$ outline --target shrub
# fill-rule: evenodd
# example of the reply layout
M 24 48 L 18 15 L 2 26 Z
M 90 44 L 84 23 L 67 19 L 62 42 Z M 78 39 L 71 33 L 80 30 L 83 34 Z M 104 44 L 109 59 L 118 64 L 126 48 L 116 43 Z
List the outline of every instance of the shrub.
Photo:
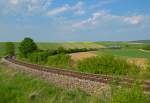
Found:
M 62 67 L 68 67 L 69 65 L 70 60 L 70 56 L 65 54 L 60 54 L 53 56 L 49 56 L 48 58 L 47 65 L 51 66 Z
M 45 52 L 35 52 L 28 55 L 28 60 L 33 63 L 41 64 L 45 64 L 47 61 L 48 56 L 48 52 L 44 51 Z
M 27 57 L 27 55 L 37 50 L 38 49 L 37 46 L 34 41 L 30 38 L 24 38 L 24 40 L 20 43 L 19 48 L 20 55 L 23 57 Z
M 105 56 L 97 57 L 99 56 L 95 57 L 89 58 L 82 60 L 77 63 L 77 69 L 80 71 L 85 72 L 89 72 L 99 74 L 111 74 L 122 75 L 133 74 L 139 72 L 136 70 L 138 70 L 135 65 L 132 65 L 128 64 L 126 60 L 119 58 L 113 57 L 115 56 L 107 55 L 103 55 Z
M 150 50 L 150 45 L 146 45 L 143 49 L 148 50 Z
M 12 56 L 15 54 L 15 47 L 14 43 L 10 42 L 6 42 L 5 45 L 5 55 Z
M 113 86 L 112 91 L 112 103 L 150 103 L 150 100 L 148 96 L 144 94 L 144 92 L 143 88 L 138 85 L 140 84 L 136 84 L 134 85 L 130 88 L 127 88 L 123 87 L 119 88 L 115 87 L 115 89 Z

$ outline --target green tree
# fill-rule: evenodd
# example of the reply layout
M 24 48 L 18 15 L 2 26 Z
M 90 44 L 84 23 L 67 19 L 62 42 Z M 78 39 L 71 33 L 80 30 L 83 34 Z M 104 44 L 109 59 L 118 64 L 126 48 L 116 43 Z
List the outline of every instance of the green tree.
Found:
M 146 45 L 143 49 L 148 50 L 150 50 L 150 45 Z
M 32 52 L 37 50 L 38 49 L 36 44 L 31 38 L 25 37 L 27 38 L 23 38 L 25 39 L 20 43 L 19 48 L 20 55 L 24 57 L 27 57 L 28 54 L 32 53 Z
M 5 45 L 5 55 L 12 56 L 15 54 L 15 47 L 14 43 L 10 42 L 6 42 Z

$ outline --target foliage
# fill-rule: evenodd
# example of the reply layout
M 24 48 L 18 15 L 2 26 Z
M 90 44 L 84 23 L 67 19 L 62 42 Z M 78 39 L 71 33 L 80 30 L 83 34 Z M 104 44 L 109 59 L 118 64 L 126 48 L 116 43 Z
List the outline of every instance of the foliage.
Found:
M 150 50 L 150 45 L 146 45 L 143 49 L 148 50 Z
M 28 54 L 33 52 L 34 51 L 38 49 L 37 46 L 34 41 L 30 38 L 26 38 L 28 37 L 24 38 L 24 40 L 20 43 L 19 48 L 20 55 L 24 57 L 27 57 Z
M 71 49 L 66 49 L 62 47 L 57 48 L 59 49 L 52 50 L 48 50 L 50 57 L 51 55 L 62 54 L 73 53 L 80 52 L 84 52 L 98 50 L 94 48 L 88 48 L 90 49 L 84 48 L 75 48 L 73 49 L 69 48 Z
M 121 75 L 134 74 L 138 72 L 136 66 L 128 64 L 126 60 L 119 58 L 113 57 L 115 56 L 107 55 L 102 55 L 104 56 L 100 56 L 88 58 L 83 60 L 79 61 L 77 67 L 79 71 L 85 72 L 89 72 L 99 74 L 112 74 Z
M 54 56 L 49 56 L 48 58 L 47 65 L 51 66 L 64 67 L 68 67 L 69 65 L 70 60 L 70 56 L 66 54 L 58 54 Z
M 5 55 L 12 56 L 15 54 L 15 45 L 11 42 L 6 42 L 5 45 Z
M 145 95 L 143 91 L 144 91 L 142 87 L 138 84 L 134 84 L 131 88 L 123 88 L 125 87 L 117 88 L 115 85 L 112 89 L 112 103 L 148 103 L 150 102 L 150 98 L 149 97 Z
M 34 52 L 29 54 L 28 56 L 28 60 L 33 63 L 41 64 L 45 64 L 47 61 L 48 56 L 48 52 L 44 51 L 42 52 Z

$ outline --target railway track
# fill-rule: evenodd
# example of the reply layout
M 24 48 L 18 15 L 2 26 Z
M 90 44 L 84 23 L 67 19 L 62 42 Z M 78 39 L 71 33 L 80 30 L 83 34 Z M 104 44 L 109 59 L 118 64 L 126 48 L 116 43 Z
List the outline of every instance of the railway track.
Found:
M 62 75 L 68 76 L 81 79 L 93 81 L 107 84 L 112 82 L 112 81 L 116 83 L 118 85 L 124 85 L 130 87 L 133 85 L 134 81 L 134 80 L 126 78 L 119 78 L 111 76 L 104 75 L 100 75 L 88 73 L 77 72 L 75 71 L 67 70 L 55 68 L 52 68 L 39 65 L 27 63 L 20 61 L 7 57 L 5 57 L 6 60 L 12 63 L 23 66 L 28 67 L 32 69 L 35 69 L 41 71 L 53 73 L 57 74 Z M 144 87 L 144 91 L 150 93 L 150 81 L 144 81 L 142 86 Z

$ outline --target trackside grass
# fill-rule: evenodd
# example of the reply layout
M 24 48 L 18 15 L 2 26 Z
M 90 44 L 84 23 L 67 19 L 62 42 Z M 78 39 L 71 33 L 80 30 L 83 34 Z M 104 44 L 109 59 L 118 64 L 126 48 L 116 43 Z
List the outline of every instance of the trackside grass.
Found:
M 145 95 L 143 92 L 143 89 L 140 87 L 135 85 L 133 88 L 129 89 L 125 88 L 121 88 L 119 89 L 114 86 L 112 86 L 112 92 L 111 97 L 108 98 L 106 95 L 102 95 L 98 96 L 99 95 L 90 95 L 83 91 L 79 90 L 68 90 L 60 88 L 48 83 L 45 81 L 34 77 L 28 74 L 24 74 L 12 69 L 4 67 L 5 66 L 0 65 L 0 103 L 149 103 L 150 101 L 150 97 Z

